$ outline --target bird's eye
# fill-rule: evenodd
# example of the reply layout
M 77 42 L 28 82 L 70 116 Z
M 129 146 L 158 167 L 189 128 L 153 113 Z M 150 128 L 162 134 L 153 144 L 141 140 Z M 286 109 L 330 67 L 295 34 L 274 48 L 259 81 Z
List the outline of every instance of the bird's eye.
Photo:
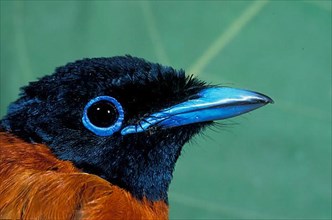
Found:
M 120 103 L 115 99 L 109 96 L 98 96 L 88 102 L 84 109 L 82 121 L 85 127 L 97 135 L 102 136 L 108 136 L 120 130 L 124 118 L 124 114 L 123 109 Z

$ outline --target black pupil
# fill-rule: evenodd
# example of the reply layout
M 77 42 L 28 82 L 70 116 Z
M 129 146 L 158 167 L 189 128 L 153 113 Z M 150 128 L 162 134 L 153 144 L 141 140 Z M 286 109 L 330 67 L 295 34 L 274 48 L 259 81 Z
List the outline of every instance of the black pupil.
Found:
M 98 127 L 109 127 L 115 123 L 118 118 L 118 112 L 116 108 L 113 104 L 108 101 L 103 100 L 95 103 L 89 107 L 87 111 L 87 115 L 89 119 L 92 124 Z

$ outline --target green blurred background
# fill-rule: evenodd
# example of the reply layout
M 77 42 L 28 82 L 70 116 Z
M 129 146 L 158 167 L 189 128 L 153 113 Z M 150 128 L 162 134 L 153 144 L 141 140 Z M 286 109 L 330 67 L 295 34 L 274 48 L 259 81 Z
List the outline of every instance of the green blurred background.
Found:
M 225 219 L 331 219 L 331 1 L 166 1 L 162 2 L 80 1 L 1 1 L 1 117 L 5 114 L 8 104 L 16 99 L 21 86 L 46 74 L 52 73 L 55 67 L 83 57 L 97 57 L 130 54 L 186 70 L 209 82 L 260 91 L 272 97 L 276 103 L 240 117 L 226 121 L 227 126 L 221 129 L 209 130 L 186 146 L 177 164 L 170 190 L 170 218 L 204 219 L 208 218 Z

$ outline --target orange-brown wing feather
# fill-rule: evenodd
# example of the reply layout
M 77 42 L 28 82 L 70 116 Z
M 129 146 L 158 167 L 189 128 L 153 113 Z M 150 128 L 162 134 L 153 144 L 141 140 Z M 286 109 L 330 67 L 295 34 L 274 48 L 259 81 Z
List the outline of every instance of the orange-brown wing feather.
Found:
M 168 219 L 168 205 L 161 201 L 151 202 L 146 200 L 138 201 L 128 192 L 116 186 L 97 176 L 82 172 L 73 166 L 70 162 L 57 159 L 46 146 L 39 144 L 33 144 L 27 143 L 5 132 L 0 132 L 0 218 L 21 219 Z

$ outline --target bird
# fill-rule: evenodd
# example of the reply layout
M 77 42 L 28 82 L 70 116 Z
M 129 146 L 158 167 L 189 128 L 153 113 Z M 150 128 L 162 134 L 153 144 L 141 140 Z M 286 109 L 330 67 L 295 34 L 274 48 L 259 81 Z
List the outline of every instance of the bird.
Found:
M 0 219 L 168 219 L 169 215 L 168 191 L 172 178 L 175 165 L 185 144 L 206 128 L 221 120 L 237 116 L 274 102 L 270 97 L 254 91 L 209 84 L 191 75 L 187 75 L 183 69 L 179 70 L 130 55 L 81 59 L 56 68 L 54 72 L 28 84 L 22 88 L 18 99 L 9 105 L 7 113 L 0 121 Z

